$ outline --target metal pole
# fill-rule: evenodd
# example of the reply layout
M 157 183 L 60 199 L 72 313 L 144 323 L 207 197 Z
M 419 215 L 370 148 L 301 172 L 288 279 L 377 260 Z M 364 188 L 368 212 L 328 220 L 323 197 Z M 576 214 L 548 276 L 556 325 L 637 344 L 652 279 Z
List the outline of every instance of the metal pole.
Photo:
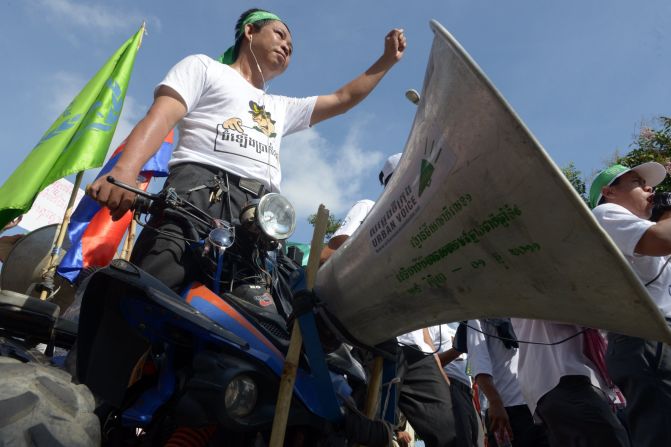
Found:
M 283 447 L 284 440 L 293 391 L 302 343 L 302 336 L 298 322 L 294 319 L 289 348 L 287 354 L 281 379 L 269 447 Z M 329 211 L 321 203 L 317 213 L 306 273 L 307 290 L 312 290 L 319 265 L 319 256 L 325 235 L 328 222 Z
M 76 176 L 75 182 L 64 216 L 62 223 L 57 227 L 57 238 L 52 248 L 49 261 L 42 274 L 43 283 L 53 283 L 54 274 L 54 269 L 60 253 L 70 219 L 73 212 L 74 204 L 83 176 L 84 171 L 80 171 Z M 48 291 L 46 288 L 41 291 L 40 298 L 42 300 L 46 300 L 48 296 Z

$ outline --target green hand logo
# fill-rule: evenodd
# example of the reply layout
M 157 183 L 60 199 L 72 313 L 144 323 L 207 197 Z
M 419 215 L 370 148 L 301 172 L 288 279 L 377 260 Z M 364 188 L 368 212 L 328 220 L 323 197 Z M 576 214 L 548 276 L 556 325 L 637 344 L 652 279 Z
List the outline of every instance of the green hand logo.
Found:
M 422 159 L 421 163 L 420 174 L 419 189 L 418 193 L 420 198 L 425 189 L 429 187 L 431 183 L 431 179 L 434 171 L 434 167 L 432 163 L 425 159 Z
M 428 150 L 428 138 L 425 143 L 425 155 L 427 158 L 422 159 L 420 168 L 419 187 L 418 195 L 420 198 L 423 193 L 431 184 L 431 180 L 435 169 L 434 165 L 437 161 L 442 151 L 441 147 L 433 158 L 432 156 L 435 145 L 435 140 L 432 142 L 430 150 Z

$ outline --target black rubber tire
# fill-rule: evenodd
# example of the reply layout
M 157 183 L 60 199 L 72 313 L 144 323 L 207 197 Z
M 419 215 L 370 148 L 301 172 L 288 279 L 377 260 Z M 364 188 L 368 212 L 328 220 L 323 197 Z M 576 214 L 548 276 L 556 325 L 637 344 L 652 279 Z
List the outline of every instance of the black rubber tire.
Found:
M 70 375 L 66 372 L 54 367 L 41 365 L 33 362 L 27 363 L 8 357 L 0 357 L 0 447 L 19 446 L 44 447 L 99 446 L 101 441 L 100 423 L 93 411 L 95 404 L 93 396 L 86 386 L 72 383 Z

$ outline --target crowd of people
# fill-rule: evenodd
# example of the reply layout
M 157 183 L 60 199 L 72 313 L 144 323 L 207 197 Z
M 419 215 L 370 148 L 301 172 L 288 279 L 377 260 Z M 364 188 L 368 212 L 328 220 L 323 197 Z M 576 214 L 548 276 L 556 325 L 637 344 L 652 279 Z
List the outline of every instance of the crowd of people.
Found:
M 498 318 L 466 321 L 421 329 L 396 337 L 400 350 L 398 375 L 400 382 L 399 409 L 426 446 L 563 446 L 648 446 L 671 445 L 668 424 L 671 420 L 671 358 L 668 344 L 612 333 L 605 335 L 594 329 L 556 322 L 515 318 Z M 650 162 L 631 168 L 615 164 L 595 176 L 590 192 L 590 203 L 595 217 L 621 250 L 667 320 L 671 322 L 671 271 L 667 268 L 671 247 L 671 213 L 664 209 L 652 220 L 654 187 L 666 179 L 666 170 L 660 163 Z M 363 200 L 353 206 L 322 253 L 322 262 L 326 261 L 362 223 L 375 202 Z M 396 154 L 387 159 L 378 177 L 385 187 L 402 155 Z M 401 446 L 412 445 L 406 424 L 396 429 L 396 443 Z
M 671 353 L 664 343 L 610 333 L 604 361 L 605 340 L 598 331 L 552 322 L 501 318 L 477 320 L 425 328 L 398 337 L 395 344 L 398 358 L 398 407 L 409 423 L 395 428 L 399 445 L 412 443 L 411 427 L 428 446 L 556 446 L 650 446 L 671 445 Z M 145 118 L 132 130 L 122 157 L 109 175 L 133 185 L 143 164 L 153 155 L 170 129 L 179 124 L 180 138 L 173 154 L 167 184 L 209 214 L 230 217 L 234 224 L 244 203 L 280 188 L 279 151 L 282 137 L 347 111 L 365 98 L 403 55 L 407 44 L 402 30 L 394 29 L 385 37 L 383 54 L 369 69 L 330 95 L 295 98 L 266 93 L 266 83 L 286 70 L 293 51 L 290 28 L 275 14 L 255 8 L 242 14 L 235 28 L 235 43 L 218 61 L 203 55 L 190 56 L 175 65 L 155 90 L 154 102 Z M 658 163 L 647 163 L 630 169 L 617 165 L 602 171 L 593 182 L 590 197 L 595 216 L 626 257 L 665 317 L 671 318 L 671 271 L 667 266 L 667 256 L 671 254 L 671 222 L 664 214 L 657 223 L 650 221 L 652 188 L 663 180 L 667 172 Z M 161 235 L 181 233 L 181 224 L 157 213 L 149 223 L 160 232 L 142 232 L 131 260 L 175 289 L 199 274 L 182 240 Z M 100 179 L 88 188 L 87 193 L 120 218 L 132 204 L 133 194 Z M 325 262 L 359 226 L 375 202 L 358 201 L 321 255 Z M 387 160 L 380 175 L 381 184 L 386 185 L 400 157 L 400 153 Z

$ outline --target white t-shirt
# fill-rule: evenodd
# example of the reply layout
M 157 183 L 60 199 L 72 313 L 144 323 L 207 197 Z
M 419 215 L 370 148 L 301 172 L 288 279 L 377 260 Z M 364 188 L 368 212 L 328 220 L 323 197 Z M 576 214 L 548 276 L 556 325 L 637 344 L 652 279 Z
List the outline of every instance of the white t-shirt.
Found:
M 453 341 L 459 323 L 450 323 L 428 327 L 429 333 L 434 344 L 438 349 L 439 352 L 444 352 L 453 347 Z M 471 388 L 471 380 L 467 373 L 467 358 L 466 354 L 462 354 L 446 365 L 443 368 L 450 379 L 458 380 Z
M 279 191 L 281 174 L 279 154 L 282 136 L 308 128 L 317 97 L 295 98 L 268 94 L 247 82 L 236 70 L 205 55 L 191 55 L 177 63 L 158 86 L 164 85 L 174 89 L 184 101 L 188 111 L 179 124 L 179 140 L 174 150 L 169 166 L 187 162 L 193 162 L 218 167 L 238 176 L 259 181 L 272 190 Z
M 530 410 L 533 414 L 540 398 L 558 385 L 561 377 L 567 375 L 583 375 L 588 377 L 594 386 L 601 387 L 599 380 L 592 362 L 583 355 L 583 335 L 581 334 L 559 344 L 550 346 L 524 343 L 520 342 L 518 368 L 519 384 Z M 574 335 L 582 330 L 580 326 L 538 320 L 511 318 L 512 324 L 518 340 L 523 341 L 531 341 L 539 343 L 555 343 Z
M 671 265 L 665 265 L 668 257 L 656 256 L 646 256 L 635 253 L 635 247 L 645 232 L 656 223 L 639 218 L 622 206 L 612 203 L 606 203 L 593 208 L 593 213 L 600 224 L 609 235 L 628 261 L 643 284 L 649 282 L 661 272 L 663 273 L 652 283 L 646 287 L 653 300 L 666 318 L 671 316 Z
M 421 350 L 425 353 L 431 353 L 435 350 L 425 342 L 424 338 L 423 329 L 418 329 L 408 333 L 397 336 L 397 342 L 401 344 L 410 346 L 415 345 Z
M 467 331 L 468 359 L 471 376 L 476 377 L 480 374 L 486 374 L 491 376 L 494 384 L 501 398 L 504 407 L 526 404 L 518 380 L 518 366 L 519 354 L 516 348 L 506 348 L 502 341 L 494 337 L 486 336 L 482 333 L 497 335 L 496 326 L 485 320 L 469 320 Z
M 332 237 L 343 235 L 347 236 L 351 236 L 354 232 L 361 224 L 367 215 L 373 207 L 376 202 L 365 199 L 356 202 L 348 212 L 340 227 L 335 231 Z

